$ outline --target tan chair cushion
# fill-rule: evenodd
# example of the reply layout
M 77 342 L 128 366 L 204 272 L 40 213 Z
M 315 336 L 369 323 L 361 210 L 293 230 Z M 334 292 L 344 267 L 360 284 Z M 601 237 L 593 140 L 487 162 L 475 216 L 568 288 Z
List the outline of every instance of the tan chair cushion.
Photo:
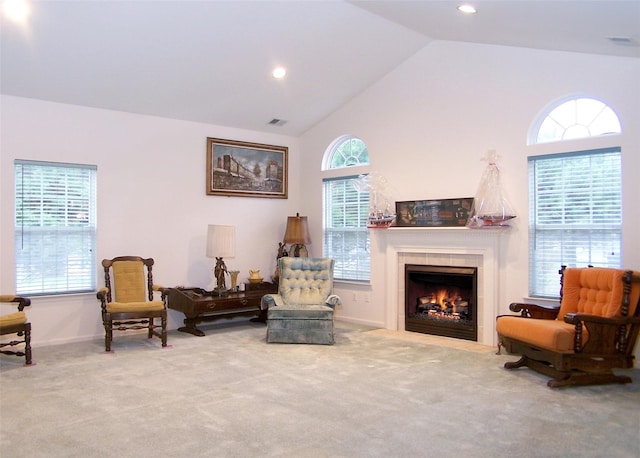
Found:
M 500 316 L 496 323 L 496 329 L 499 335 L 507 337 L 539 347 L 561 353 L 573 353 L 575 326 L 560 320 L 549 320 L 526 318 L 518 316 Z M 587 342 L 588 336 L 586 328 L 583 328 L 583 342 Z
M 142 302 L 146 300 L 146 280 L 143 263 L 139 261 L 119 261 L 112 264 L 114 287 L 113 289 L 114 295 L 113 301 L 124 303 L 137 302 Z
M 164 305 L 163 301 L 142 301 L 140 302 L 114 302 L 108 303 L 106 308 L 108 313 L 136 312 L 155 311 L 164 310 Z
M 11 326 L 19 324 L 23 324 L 27 322 L 27 318 L 25 312 L 16 312 L 0 316 L 0 328 L 7 326 Z

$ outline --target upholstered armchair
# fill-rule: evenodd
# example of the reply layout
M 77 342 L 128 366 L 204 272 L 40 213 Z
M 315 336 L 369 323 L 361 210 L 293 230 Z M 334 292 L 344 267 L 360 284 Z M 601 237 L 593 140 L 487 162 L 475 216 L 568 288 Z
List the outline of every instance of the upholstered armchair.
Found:
M 20 340 L 4 341 L 0 343 L 0 353 L 22 357 L 24 355 L 27 365 L 32 365 L 32 353 L 30 341 L 31 339 L 31 324 L 27 319 L 24 308 L 32 303 L 30 299 L 22 297 L 10 295 L 0 295 L 0 303 L 17 305 L 17 311 L 11 313 L 0 315 L 0 335 L 16 334 Z M 1 350 L 6 347 L 11 347 L 24 344 L 24 351 L 7 349 Z
M 153 259 L 134 256 L 123 256 L 102 261 L 105 279 L 105 287 L 97 291 L 97 298 L 100 302 L 101 306 L 103 324 L 105 329 L 105 351 L 110 352 L 114 330 L 123 331 L 134 329 L 148 329 L 147 338 L 155 336 L 161 339 L 162 347 L 167 347 L 167 319 L 166 296 L 165 288 L 154 284 L 152 274 Z M 158 291 L 161 295 L 161 300 L 156 300 L 153 293 Z M 157 319 L 161 320 L 159 324 L 155 323 Z
M 279 287 L 278 294 L 269 294 L 264 296 L 261 301 L 261 309 L 268 308 L 267 315 L 267 343 L 298 343 L 321 344 L 329 345 L 334 343 L 334 306 L 341 304 L 340 298 L 333 294 L 333 273 L 334 259 L 325 258 L 283 257 L 278 259 L 279 279 Z
M 613 368 L 628 369 L 634 367 L 634 351 L 640 328 L 640 275 L 636 272 L 607 268 L 563 268 L 561 272 L 561 301 L 558 307 L 542 307 L 531 304 L 514 303 L 509 306 L 511 311 L 520 312 L 520 316 L 510 315 L 497 317 L 496 326 L 500 347 L 504 347 L 508 352 L 522 355 L 518 361 L 505 363 L 505 368 L 513 369 L 525 366 L 551 377 L 547 385 L 553 387 L 631 382 L 631 377 L 613 374 Z

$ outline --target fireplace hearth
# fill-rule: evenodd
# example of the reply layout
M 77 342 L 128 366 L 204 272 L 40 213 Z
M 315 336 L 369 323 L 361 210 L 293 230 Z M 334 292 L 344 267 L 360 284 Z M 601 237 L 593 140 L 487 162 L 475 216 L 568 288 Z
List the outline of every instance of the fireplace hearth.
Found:
M 410 331 L 456 338 L 477 341 L 477 268 L 473 267 L 441 266 L 435 265 L 405 264 L 405 330 Z

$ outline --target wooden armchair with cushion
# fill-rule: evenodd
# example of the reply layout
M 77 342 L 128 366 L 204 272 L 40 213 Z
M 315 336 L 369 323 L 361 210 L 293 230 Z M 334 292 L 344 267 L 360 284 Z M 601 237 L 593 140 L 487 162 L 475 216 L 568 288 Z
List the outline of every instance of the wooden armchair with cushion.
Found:
M 97 297 L 101 304 L 103 325 L 105 329 L 105 348 L 107 352 L 111 351 L 111 345 L 114 330 L 123 331 L 134 329 L 148 329 L 148 338 L 155 336 L 161 339 L 163 348 L 167 346 L 167 321 L 166 296 L 164 288 L 153 283 L 152 270 L 154 259 L 134 256 L 123 256 L 110 259 L 102 260 L 105 278 L 105 288 L 98 290 Z M 154 300 L 154 292 L 161 292 L 161 300 Z M 160 324 L 155 323 L 158 317 Z
M 640 276 L 637 272 L 595 267 L 585 268 L 568 268 L 562 267 L 561 272 L 560 306 L 553 308 L 518 303 L 510 304 L 510 311 L 520 312 L 522 316 L 498 316 L 496 326 L 499 340 L 498 347 L 503 346 L 508 352 L 523 355 L 518 362 L 505 362 L 505 368 L 513 369 L 525 366 L 551 377 L 548 386 L 553 387 L 632 382 L 631 377 L 613 374 L 613 368 L 628 369 L 634 367 L 634 351 L 640 328 Z
M 12 350 L 8 349 L 4 350 L 0 350 L 0 353 L 18 356 L 20 357 L 25 356 L 27 366 L 32 364 L 32 354 L 30 341 L 31 339 L 31 323 L 27 321 L 26 315 L 23 308 L 31 304 L 30 299 L 22 297 L 10 295 L 0 295 L 0 303 L 11 304 L 17 305 L 17 311 L 9 314 L 4 314 L 0 316 L 0 335 L 16 334 L 21 340 L 13 340 L 6 342 L 0 342 L 0 349 L 7 347 L 24 344 L 24 351 Z
M 267 315 L 267 343 L 301 343 L 330 345 L 334 343 L 334 308 L 341 303 L 339 297 L 333 294 L 333 271 L 334 259 L 326 258 L 282 257 L 278 259 L 279 277 L 279 287 L 278 294 L 270 294 L 263 296 L 261 303 L 261 309 L 268 308 Z

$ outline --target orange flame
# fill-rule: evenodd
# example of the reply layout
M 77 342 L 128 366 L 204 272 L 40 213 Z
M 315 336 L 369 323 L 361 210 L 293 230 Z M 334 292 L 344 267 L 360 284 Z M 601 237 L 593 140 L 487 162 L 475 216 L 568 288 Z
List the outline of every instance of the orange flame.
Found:
M 459 289 L 451 289 L 441 288 L 436 293 L 436 303 L 440 305 L 443 310 L 447 308 L 447 304 L 453 307 L 452 313 L 456 313 L 457 311 L 456 309 L 455 298 L 460 295 Z

